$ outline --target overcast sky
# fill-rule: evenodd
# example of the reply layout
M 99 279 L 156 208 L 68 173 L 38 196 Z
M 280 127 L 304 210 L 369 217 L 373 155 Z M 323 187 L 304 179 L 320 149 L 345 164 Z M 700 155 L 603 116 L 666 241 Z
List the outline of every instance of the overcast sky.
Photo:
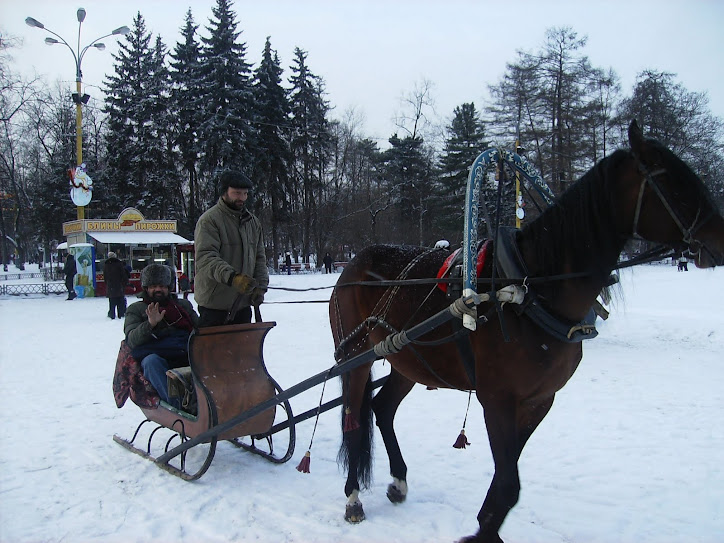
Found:
M 649 69 L 672 72 L 689 91 L 708 92 L 711 112 L 724 119 L 724 31 L 724 0 L 518 0 L 514 2 L 458 0 L 369 0 L 235 0 L 234 7 L 242 41 L 247 45 L 247 61 L 257 65 L 267 36 L 278 53 L 288 79 L 295 46 L 307 51 L 310 71 L 324 78 L 334 118 L 344 118 L 353 107 L 357 117 L 365 119 L 361 133 L 384 142 L 396 131 L 393 117 L 401 108 L 401 97 L 408 95 L 424 80 L 432 81 L 438 119 L 449 120 L 456 105 L 473 101 L 480 111 L 485 105 L 488 84 L 496 84 L 504 73 L 506 63 L 515 61 L 517 50 L 536 51 L 544 42 L 546 29 L 556 26 L 569 26 L 589 40 L 584 52 L 594 66 L 617 71 L 625 93 L 629 95 L 638 72 Z M 82 6 L 88 12 L 82 27 L 81 46 L 123 24 L 132 27 L 133 19 L 139 10 L 153 36 L 160 35 L 169 50 L 174 50 L 189 6 L 202 35 L 208 35 L 206 28 L 216 0 L 0 0 L 0 31 L 23 41 L 12 53 L 15 69 L 73 85 L 75 68 L 70 51 L 61 45 L 45 46 L 46 31 L 27 26 L 23 20 L 30 15 L 65 38 L 75 48 L 78 32 L 76 9 Z M 82 63 L 85 91 L 95 99 L 103 98 L 100 90 L 105 72 L 110 74 L 116 49 L 113 38 L 106 38 L 106 51 L 89 50 Z

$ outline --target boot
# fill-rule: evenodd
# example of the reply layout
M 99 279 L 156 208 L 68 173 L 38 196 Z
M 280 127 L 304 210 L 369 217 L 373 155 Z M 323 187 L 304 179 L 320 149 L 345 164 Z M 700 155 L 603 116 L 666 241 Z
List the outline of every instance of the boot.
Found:
M 191 368 L 187 366 L 169 369 L 166 373 L 167 377 L 168 394 L 170 399 L 179 399 L 181 404 L 181 409 L 186 412 L 192 415 L 197 415 L 198 408 L 197 401 Z

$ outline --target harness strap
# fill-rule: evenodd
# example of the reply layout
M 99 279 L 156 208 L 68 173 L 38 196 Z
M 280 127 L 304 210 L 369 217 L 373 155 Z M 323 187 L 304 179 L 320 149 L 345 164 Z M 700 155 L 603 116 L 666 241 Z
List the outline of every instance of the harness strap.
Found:
M 700 218 L 702 209 L 700 205 L 690 227 L 686 228 L 681 219 L 674 209 L 661 188 L 654 178 L 668 172 L 664 167 L 650 172 L 636 154 L 634 154 L 639 170 L 643 177 L 642 179 L 633 222 L 632 235 L 635 239 L 644 239 L 639 235 L 637 231 L 642 205 L 643 196 L 646 185 L 649 184 L 663 206 L 683 236 L 682 240 L 687 246 L 690 253 L 698 255 L 702 249 L 713 257 L 712 251 L 704 244 L 695 239 L 695 234 L 710 220 L 714 213 L 714 209 L 710 209 L 708 214 L 700 221 Z M 696 245 L 696 248 L 691 246 Z
M 632 237 L 636 239 L 642 239 L 637 231 L 637 227 L 639 219 L 642 206 L 643 194 L 644 194 L 647 178 L 648 177 L 644 177 L 641 182 L 634 216 L 632 232 Z
M 476 381 L 475 368 L 475 361 L 470 338 L 470 330 L 464 328 L 461 319 L 453 319 L 452 326 L 454 331 L 455 343 L 467 376 L 471 385 L 471 389 L 475 388 Z M 464 331 L 467 333 L 457 333 Z

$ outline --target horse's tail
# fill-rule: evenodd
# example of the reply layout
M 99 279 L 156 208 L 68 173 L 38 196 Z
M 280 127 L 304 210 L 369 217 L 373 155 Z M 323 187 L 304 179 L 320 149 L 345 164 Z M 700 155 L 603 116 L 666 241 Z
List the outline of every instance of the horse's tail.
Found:
M 372 402 L 373 392 L 371 371 L 365 386 L 358 423 L 360 428 L 345 432 L 345 405 L 342 406 L 342 442 L 338 455 L 338 463 L 342 464 L 345 470 L 349 471 L 352 441 L 359 439 L 358 446 L 358 456 L 357 479 L 361 489 L 369 488 L 371 481 L 373 450 L 373 442 L 374 432 Z M 342 375 L 343 385 L 343 397 L 347 397 L 350 384 L 351 374 Z

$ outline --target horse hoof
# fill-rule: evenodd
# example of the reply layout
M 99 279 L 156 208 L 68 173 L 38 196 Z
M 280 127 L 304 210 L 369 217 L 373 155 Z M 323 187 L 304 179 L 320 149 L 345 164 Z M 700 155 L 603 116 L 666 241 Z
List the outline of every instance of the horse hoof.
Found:
M 362 522 L 366 518 L 361 502 L 356 502 L 354 503 L 348 503 L 346 506 L 345 516 L 345 520 L 350 523 L 355 524 Z
M 477 534 L 472 536 L 468 536 L 458 540 L 456 543 L 503 543 L 503 540 L 496 534 L 491 538 L 489 537 L 485 538 L 480 535 L 481 534 Z
M 399 487 L 394 484 L 389 484 L 387 490 L 387 496 L 390 502 L 394 504 L 398 504 L 403 503 L 406 499 L 406 495 Z

